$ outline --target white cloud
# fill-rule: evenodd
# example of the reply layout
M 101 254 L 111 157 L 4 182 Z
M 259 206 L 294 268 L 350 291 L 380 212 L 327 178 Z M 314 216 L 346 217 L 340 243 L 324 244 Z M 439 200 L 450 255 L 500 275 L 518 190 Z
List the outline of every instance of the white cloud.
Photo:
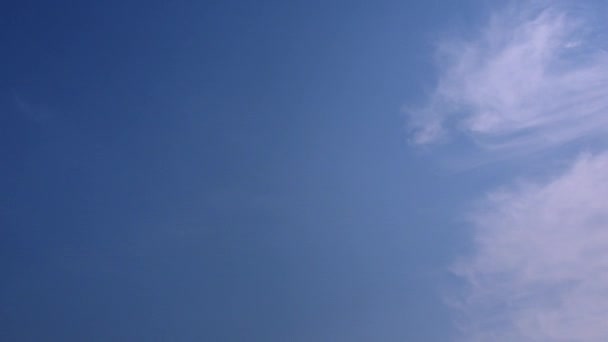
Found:
M 492 151 L 515 153 L 556 147 L 582 137 L 595 136 L 608 133 L 608 69 L 608 54 L 594 43 L 599 32 L 591 30 L 582 17 L 575 17 L 555 6 L 516 7 L 512 6 L 494 16 L 474 40 L 445 42 L 439 46 L 440 74 L 437 86 L 424 107 L 412 112 L 413 140 L 420 144 L 435 142 L 445 138 L 456 131 L 469 137 L 479 146 Z
M 493 193 L 482 210 L 473 215 L 475 231 L 475 253 L 455 266 L 455 271 L 466 280 L 469 286 L 468 295 L 460 302 L 467 341 L 605 341 L 608 336 L 608 247 L 608 153 L 602 155 L 583 157 L 565 174 L 544 185 L 521 185 L 515 190 Z
M 548 181 L 512 186 L 491 193 L 472 216 L 474 246 L 469 256 L 457 263 L 453 269 L 467 285 L 466 294 L 457 301 L 465 341 L 608 341 L 608 152 L 581 157 L 560 176 Z M 608 139 L 608 55 L 604 49 L 603 30 L 591 21 L 588 12 L 580 10 L 574 15 L 555 1 L 522 1 L 495 14 L 475 38 L 470 40 L 445 42 L 439 46 L 440 70 L 438 82 L 426 105 L 412 113 L 413 139 L 417 144 L 428 144 L 457 137 L 456 142 L 464 138 L 493 158 L 510 158 L 540 151 L 563 151 L 560 147 L 581 139 Z M 517 165 L 525 169 L 527 158 L 520 158 Z M 534 163 L 546 163 L 548 159 L 539 159 Z

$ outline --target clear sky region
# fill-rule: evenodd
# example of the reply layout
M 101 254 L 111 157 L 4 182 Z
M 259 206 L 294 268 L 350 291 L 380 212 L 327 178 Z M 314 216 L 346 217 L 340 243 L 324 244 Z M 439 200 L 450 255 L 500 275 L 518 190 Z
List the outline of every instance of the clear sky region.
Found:
M 600 1 L 407 1 L 192 1 L 48 1 L 25 0 L 3 3 L 0 9 L 0 321 L 1 341 L 241 341 L 282 342 L 607 341 L 608 277 L 608 148 L 608 48 L 605 25 L 608 6 Z

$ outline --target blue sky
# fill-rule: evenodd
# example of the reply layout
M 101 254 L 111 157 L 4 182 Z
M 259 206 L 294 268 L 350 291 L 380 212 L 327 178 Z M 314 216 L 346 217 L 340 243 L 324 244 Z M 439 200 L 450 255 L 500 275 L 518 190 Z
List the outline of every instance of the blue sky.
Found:
M 586 257 L 602 248 L 605 206 L 601 205 L 606 157 L 602 154 L 607 73 L 602 43 L 600 5 L 563 6 L 560 2 L 449 1 L 316 2 L 178 1 L 170 2 L 110 1 L 90 3 L 23 1 L 2 6 L 0 102 L 0 339 L 10 341 L 479 341 L 547 340 L 558 335 L 598 342 L 605 330 L 562 313 L 576 309 L 584 317 L 598 317 L 602 307 L 588 308 L 602 288 L 582 281 L 603 269 L 602 258 Z M 582 224 L 594 238 L 571 244 Z M 564 261 L 547 252 L 555 246 L 572 252 Z M 548 213 L 544 221 L 533 212 L 523 211 L 521 205 Z M 557 224 L 550 217 L 575 211 Z M 557 263 L 555 275 L 538 271 Z M 546 290 L 556 295 L 549 299 L 535 294 Z M 522 241 L 538 241 L 519 250 Z M 573 328 L 560 332 L 560 321 Z M 506 279 L 504 288 L 492 279 Z M 557 240 L 546 237 L 558 230 Z

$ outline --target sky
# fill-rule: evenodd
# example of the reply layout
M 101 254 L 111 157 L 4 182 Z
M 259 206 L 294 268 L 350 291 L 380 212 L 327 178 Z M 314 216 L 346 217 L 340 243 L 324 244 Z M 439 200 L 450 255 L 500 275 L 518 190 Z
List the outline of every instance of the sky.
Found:
M 10 341 L 568 341 L 602 341 L 606 336 L 608 241 L 608 149 L 608 47 L 605 42 L 607 6 L 600 1 L 390 1 L 160 1 L 49 2 L 26 0 L 2 5 L 0 13 L 0 70 L 0 339 Z

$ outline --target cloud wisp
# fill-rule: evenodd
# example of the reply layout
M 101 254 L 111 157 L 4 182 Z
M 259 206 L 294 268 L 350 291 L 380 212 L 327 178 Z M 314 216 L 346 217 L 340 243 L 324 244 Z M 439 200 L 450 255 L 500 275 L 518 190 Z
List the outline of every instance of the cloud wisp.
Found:
M 34 123 L 40 124 L 52 118 L 52 113 L 46 108 L 42 106 L 33 104 L 33 103 L 27 101 L 21 96 L 16 93 L 13 93 L 14 103 L 16 110 L 28 120 Z
M 455 132 L 466 136 L 483 149 L 500 152 L 519 153 L 556 147 L 583 137 L 595 136 L 608 133 L 608 116 L 604 115 L 608 107 L 608 53 L 593 44 L 599 33 L 585 25 L 585 18 L 574 17 L 556 7 L 524 8 L 508 8 L 493 16 L 481 33 L 474 40 L 445 42 L 439 45 L 440 74 L 438 83 L 427 104 L 412 113 L 413 141 L 418 144 L 426 144 L 446 139 Z
M 466 291 L 454 305 L 462 318 L 461 325 L 465 341 L 605 341 L 608 336 L 608 193 L 608 150 L 602 153 L 582 154 L 557 177 L 532 183 L 509 185 L 484 197 L 477 211 L 470 214 L 474 243 L 470 255 L 455 263 L 452 270 L 466 283 Z M 521 1 L 494 14 L 475 38 L 467 41 L 450 41 L 439 45 L 439 80 L 426 105 L 411 113 L 412 140 L 417 144 L 426 145 L 448 141 L 463 143 L 463 139 L 487 155 L 507 161 L 516 161 L 525 171 L 525 156 L 535 152 L 551 151 L 560 154 L 568 144 L 586 139 L 597 143 L 608 137 L 608 55 L 601 45 L 603 30 L 579 12 L 577 16 L 556 1 L 544 1 L 542 7 Z

